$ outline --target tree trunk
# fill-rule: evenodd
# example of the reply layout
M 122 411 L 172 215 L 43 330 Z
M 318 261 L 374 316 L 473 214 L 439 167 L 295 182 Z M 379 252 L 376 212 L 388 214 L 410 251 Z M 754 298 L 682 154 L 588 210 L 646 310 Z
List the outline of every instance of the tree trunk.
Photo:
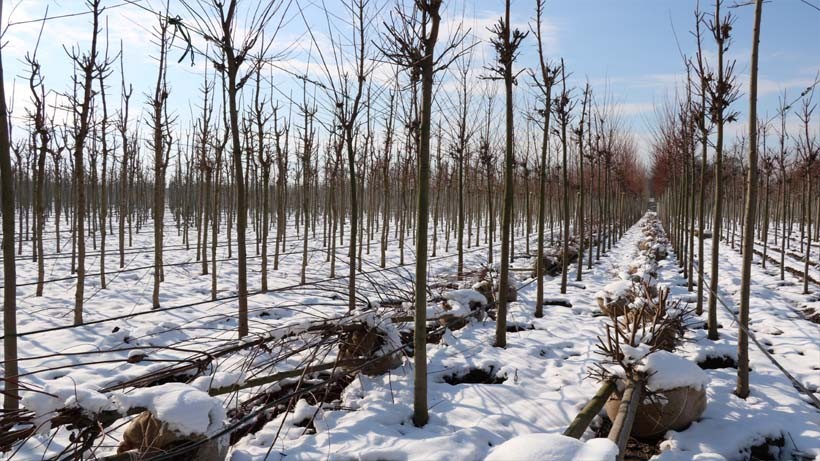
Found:
M 76 216 L 75 220 L 77 251 L 77 281 L 75 293 L 74 324 L 78 325 L 83 323 L 83 310 L 85 275 L 85 192 L 83 158 L 85 143 L 89 130 L 89 118 L 91 107 L 93 77 L 97 69 L 96 57 L 97 53 L 97 43 L 99 24 L 100 0 L 93 0 L 92 4 L 93 28 L 91 46 L 87 61 L 83 66 L 83 97 L 79 115 L 79 127 L 75 138 L 74 151 L 75 186 L 77 195 L 76 200 Z
M 431 10 L 422 12 L 430 22 L 429 34 L 424 39 L 424 57 L 421 64 L 422 101 L 418 153 L 418 177 L 416 239 L 415 296 L 414 341 L 414 424 L 418 427 L 424 426 L 428 421 L 427 396 L 426 312 L 427 302 L 427 272 L 428 250 L 427 245 L 429 210 L 430 145 L 431 129 L 432 97 L 434 81 L 434 54 L 438 33 L 440 19 L 438 9 L 441 3 L 434 3 L 427 7 Z
M 711 261 L 710 292 L 708 306 L 708 338 L 715 341 L 719 338 L 717 322 L 717 294 L 719 287 L 719 250 L 721 239 L 723 188 L 723 168 L 722 164 L 724 135 L 723 109 L 719 111 L 717 123 L 717 134 L 715 144 L 715 189 L 714 198 Z M 718 52 L 718 63 L 717 82 L 724 82 L 724 43 L 722 38 L 717 40 Z M 720 2 L 716 2 L 715 21 L 720 23 Z M 722 37 L 722 31 L 718 37 Z M 717 103 L 722 105 L 722 101 Z
M 14 236 L 15 203 L 12 171 L 8 113 L 5 92 L 2 50 L 0 50 L 0 201 L 2 208 L 3 287 L 4 363 L 4 396 L 3 409 L 10 412 L 19 409 L 18 376 L 18 362 L 16 310 L 16 270 Z M 2 17 L 3 1 L 0 0 L 0 17 Z
M 738 373 L 735 394 L 744 399 L 749 395 L 749 363 L 747 330 L 749 323 L 749 311 L 751 276 L 751 267 L 754 251 L 755 234 L 754 229 L 756 213 L 758 180 L 757 109 L 758 67 L 758 53 L 763 0 L 756 0 L 751 59 L 751 64 L 749 94 L 749 162 L 743 230 L 742 272 L 740 294 L 738 345 Z
M 510 15 L 510 0 L 506 0 L 505 17 L 499 31 L 498 39 L 504 48 L 499 60 L 503 67 L 503 75 L 505 87 L 506 123 L 504 173 L 504 199 L 502 215 L 501 261 L 499 287 L 497 298 L 497 309 L 495 347 L 506 347 L 506 332 L 507 294 L 509 290 L 509 271 L 511 248 L 510 242 L 512 229 L 513 186 L 514 142 L 514 121 L 513 78 L 512 65 L 515 55 L 515 45 L 510 36 L 511 32 Z

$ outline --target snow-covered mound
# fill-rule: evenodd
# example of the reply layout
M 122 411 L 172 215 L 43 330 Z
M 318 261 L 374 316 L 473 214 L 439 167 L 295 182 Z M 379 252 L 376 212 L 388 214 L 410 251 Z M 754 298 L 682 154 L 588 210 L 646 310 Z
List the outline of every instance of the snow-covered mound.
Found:
M 208 434 L 222 427 L 226 418 L 226 414 L 220 399 L 211 396 L 207 393 L 183 383 L 168 383 L 163 385 L 142 389 L 137 389 L 127 394 L 114 395 L 114 399 L 122 410 L 134 408 L 145 408 L 157 419 L 167 424 L 170 429 L 180 434 L 186 435 L 193 434 Z
M 687 359 L 666 351 L 659 350 L 648 355 L 645 359 L 644 369 L 649 376 L 646 387 L 651 391 L 668 390 L 682 387 L 686 387 L 698 390 L 704 389 L 709 382 L 709 377 L 697 364 Z
M 494 448 L 485 459 L 485 461 L 612 461 L 616 459 L 618 452 L 617 445 L 607 439 L 597 438 L 583 442 L 571 437 L 558 434 L 533 433 L 515 437 Z

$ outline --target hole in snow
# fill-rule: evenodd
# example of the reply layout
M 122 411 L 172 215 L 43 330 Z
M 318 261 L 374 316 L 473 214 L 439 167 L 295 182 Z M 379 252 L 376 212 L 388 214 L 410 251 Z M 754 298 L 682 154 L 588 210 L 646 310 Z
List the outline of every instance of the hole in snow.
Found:
M 767 437 L 761 444 L 755 445 L 749 448 L 750 459 L 762 461 L 772 461 L 780 459 L 780 454 L 782 449 L 785 445 L 785 441 L 782 434 L 777 437 Z
M 534 329 L 534 326 L 530 324 L 525 324 L 511 323 L 513 324 L 509 324 L 506 328 L 506 331 L 512 333 L 525 331 Z
M 506 376 L 498 376 L 493 373 L 493 367 L 490 367 L 490 371 L 477 368 L 470 369 L 467 373 L 461 374 L 453 374 L 444 376 L 443 381 L 451 385 L 464 384 L 500 384 L 506 381 Z
M 720 356 L 715 356 L 709 357 L 704 360 L 698 362 L 698 366 L 702 369 L 716 369 L 733 368 L 737 368 L 737 364 L 735 359 L 728 356 L 722 355 Z
M 647 461 L 656 455 L 660 454 L 660 444 L 664 438 L 648 439 L 638 439 L 634 437 L 629 437 L 626 448 L 625 459 L 635 461 Z M 594 430 L 597 437 L 607 437 L 612 425 L 611 421 L 605 417 L 599 417 L 590 427 Z
M 562 298 L 545 298 L 543 302 L 544 305 L 555 306 L 561 306 L 571 308 L 572 304 L 568 299 Z
M 301 427 L 306 429 L 305 434 L 311 435 L 316 433 L 316 428 L 314 424 L 314 420 L 312 416 L 304 419 L 300 421 L 294 423 L 294 427 Z
M 813 308 L 807 308 L 803 310 L 803 314 L 806 319 L 814 323 L 820 324 L 820 311 L 818 311 Z

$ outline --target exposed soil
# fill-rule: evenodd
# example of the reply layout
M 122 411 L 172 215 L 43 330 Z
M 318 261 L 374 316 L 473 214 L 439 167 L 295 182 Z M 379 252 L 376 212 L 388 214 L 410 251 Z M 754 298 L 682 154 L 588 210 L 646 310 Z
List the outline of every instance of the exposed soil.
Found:
M 451 385 L 464 384 L 501 384 L 508 379 L 504 376 L 498 376 L 493 373 L 492 367 L 489 372 L 483 369 L 475 368 L 471 369 L 465 374 L 458 375 L 454 374 L 448 375 L 443 377 L 443 381 Z
M 660 453 L 659 445 L 663 440 L 663 438 L 642 440 L 631 437 L 627 443 L 625 457 L 625 461 L 648 461 L 654 456 Z M 609 418 L 601 418 L 601 424 L 595 430 L 596 437 L 601 438 L 606 438 L 611 428 L 612 424 Z
M 712 369 L 737 368 L 737 364 L 734 358 L 727 356 L 714 356 L 698 362 L 698 366 L 702 369 Z
M 813 308 L 809 307 L 802 310 L 802 313 L 805 319 L 814 323 L 820 324 L 820 312 Z
M 785 438 L 782 436 L 775 438 L 766 438 L 764 442 L 758 445 L 752 446 L 750 449 L 750 461 L 775 461 L 780 459 L 780 451 L 785 445 Z

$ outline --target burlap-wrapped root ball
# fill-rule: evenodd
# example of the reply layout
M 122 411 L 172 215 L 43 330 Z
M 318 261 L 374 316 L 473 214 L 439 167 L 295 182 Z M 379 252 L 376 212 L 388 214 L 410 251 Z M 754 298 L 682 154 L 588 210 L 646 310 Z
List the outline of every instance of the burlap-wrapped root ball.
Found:
M 651 396 L 646 396 L 638 407 L 631 435 L 640 438 L 655 438 L 663 435 L 669 430 L 679 431 L 685 429 L 693 422 L 700 418 L 706 408 L 707 401 L 705 389 L 696 389 L 689 387 L 679 387 L 662 391 Z M 615 391 L 607 402 L 605 408 L 608 416 L 612 421 L 617 414 L 622 395 L 621 391 Z
M 642 399 L 638 407 L 631 433 L 635 437 L 648 439 L 660 437 L 670 430 L 681 431 L 700 418 L 707 407 L 706 385 L 708 381 L 707 375 L 694 363 L 667 351 L 656 351 L 643 359 L 643 367 L 648 377 Z M 623 383 L 619 383 L 618 389 L 613 393 L 605 406 L 607 415 L 612 421 L 616 417 L 622 396 Z
M 200 434 L 182 434 L 171 429 L 168 424 L 156 418 L 149 411 L 144 411 L 129 422 L 123 433 L 122 440 L 118 448 L 118 454 L 131 455 L 131 459 L 141 459 L 159 455 L 187 446 L 188 444 L 205 440 L 207 436 Z M 169 459 L 173 461 L 223 461 L 227 453 L 228 443 L 225 437 L 209 440 L 191 450 L 182 452 L 177 456 Z

